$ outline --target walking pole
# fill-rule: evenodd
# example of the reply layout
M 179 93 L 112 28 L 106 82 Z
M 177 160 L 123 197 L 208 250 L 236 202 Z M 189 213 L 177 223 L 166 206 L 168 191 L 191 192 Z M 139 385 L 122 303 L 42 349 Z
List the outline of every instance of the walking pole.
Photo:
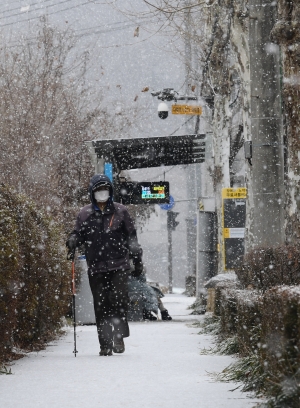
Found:
M 75 306 L 75 296 L 76 292 L 75 283 L 75 260 L 74 262 L 75 254 L 75 250 L 74 252 L 70 252 L 68 255 L 68 259 L 72 260 L 72 311 L 73 317 L 74 337 L 74 349 L 73 354 L 74 352 L 75 357 L 78 352 L 76 346 L 76 325 Z

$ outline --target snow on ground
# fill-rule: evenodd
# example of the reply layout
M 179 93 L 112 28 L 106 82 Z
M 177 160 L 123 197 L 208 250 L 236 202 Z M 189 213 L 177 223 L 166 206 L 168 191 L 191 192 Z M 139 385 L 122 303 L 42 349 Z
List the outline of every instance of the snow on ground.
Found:
M 46 350 L 31 354 L 11 365 L 13 375 L 0 375 L 0 394 L 1 406 L 7 408 L 118 408 L 122 407 L 135 408 L 192 408 L 196 407 L 207 408 L 215 407 L 234 408 L 254 407 L 256 400 L 248 398 L 246 394 L 237 390 L 233 392 L 229 390 L 236 388 L 236 384 L 215 382 L 208 372 L 219 372 L 233 361 L 230 356 L 200 355 L 201 348 L 212 346 L 212 337 L 207 335 L 197 335 L 199 330 L 189 324 L 204 317 L 190 315 L 187 306 L 193 302 L 195 298 L 188 298 L 181 294 L 174 294 L 165 296 L 164 302 L 174 320 L 170 322 L 130 322 L 131 337 L 125 339 L 126 353 L 109 357 L 98 357 L 99 349 L 95 326 L 77 326 L 77 348 L 79 353 L 75 359 L 73 352 L 73 328 L 67 328 L 66 336 L 50 344 Z

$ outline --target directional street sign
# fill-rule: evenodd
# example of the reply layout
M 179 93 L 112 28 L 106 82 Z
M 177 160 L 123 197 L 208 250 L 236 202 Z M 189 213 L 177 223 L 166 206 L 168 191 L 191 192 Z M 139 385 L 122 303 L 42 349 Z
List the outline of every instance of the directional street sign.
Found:
M 179 105 L 175 104 L 177 105 L 172 105 L 172 114 L 176 114 L 195 115 L 201 115 L 202 113 L 202 108 L 201 106 L 187 105 Z
M 178 165 L 186 164 L 201 163 L 205 161 L 205 152 L 206 134 L 192 134 L 190 135 L 159 137 L 126 139 L 101 139 L 88 142 L 99 159 L 103 158 L 105 162 L 112 162 L 116 171 L 139 168 L 143 168 Z

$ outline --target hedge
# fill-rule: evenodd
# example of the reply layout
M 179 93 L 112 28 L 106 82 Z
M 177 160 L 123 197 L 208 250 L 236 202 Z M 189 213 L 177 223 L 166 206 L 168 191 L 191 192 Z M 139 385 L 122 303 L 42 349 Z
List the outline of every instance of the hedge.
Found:
M 289 287 L 282 286 L 271 289 L 265 293 L 261 300 L 259 305 L 261 313 L 261 342 L 259 350 L 260 362 L 264 365 L 266 372 L 266 390 L 269 395 L 273 395 L 281 397 L 290 406 L 300 406 L 300 286 Z
M 52 339 L 60 325 L 61 317 L 67 312 L 70 298 L 70 277 L 69 266 L 66 260 L 66 252 L 61 237 L 63 236 L 59 226 L 25 197 L 15 193 L 8 186 L 0 185 L 0 334 L 0 364 L 13 356 L 17 349 L 35 350 L 41 347 L 48 341 Z
M 236 273 L 240 281 L 245 288 L 249 287 L 264 291 L 274 286 L 283 285 L 300 285 L 300 246 L 296 245 L 283 246 L 271 247 L 258 247 L 248 253 L 245 257 L 243 263 L 236 271 Z
M 221 374 L 220 378 L 225 380 L 244 381 L 244 391 L 252 390 L 269 398 L 263 407 L 284 407 L 291 408 L 300 406 L 300 285 L 274 285 L 278 282 L 298 282 L 298 272 L 297 247 L 276 247 L 278 248 L 258 249 L 254 252 L 253 259 L 249 261 L 250 255 L 246 260 L 239 273 L 244 286 L 249 288 L 240 290 L 240 285 L 229 284 L 221 281 L 216 287 L 215 313 L 219 321 L 220 330 L 218 336 L 219 346 L 216 350 L 237 350 L 241 359 L 229 367 Z M 235 347 L 224 346 L 235 341 Z M 270 276 L 265 276 L 268 269 Z M 268 267 L 274 265 L 273 269 Z M 287 272 L 287 276 L 282 275 Z

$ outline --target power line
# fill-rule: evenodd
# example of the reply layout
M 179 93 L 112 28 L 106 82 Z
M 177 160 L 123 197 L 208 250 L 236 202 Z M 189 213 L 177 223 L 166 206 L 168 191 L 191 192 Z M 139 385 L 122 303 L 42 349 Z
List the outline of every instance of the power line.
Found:
M 173 133 L 176 133 L 180 128 L 186 124 L 192 119 L 193 119 L 193 116 L 192 116 L 188 119 L 181 125 L 172 133 L 168 136 L 171 136 L 175 134 Z
M 110 26 L 119 24 L 123 24 L 122 26 L 118 27 L 112 27 L 105 29 L 100 30 L 102 31 L 97 31 L 97 33 L 103 33 L 120 30 L 132 27 L 141 26 L 142 26 L 143 23 L 151 23 L 155 21 L 149 20 L 145 20 L 147 21 L 137 22 L 131 22 L 125 21 L 111 24 Z M 103 28 L 103 25 L 99 26 L 100 25 L 92 27 L 87 28 L 74 30 L 74 32 L 85 31 L 100 28 L 100 27 Z M 92 35 L 95 32 L 91 32 Z M 91 34 L 89 33 L 85 33 L 87 34 Z M 85 35 L 85 34 L 84 32 L 83 35 Z
M 163 29 L 164 23 L 152 34 L 146 38 L 139 41 L 136 41 L 132 43 L 119 44 L 104 46 L 98 47 L 102 49 L 113 48 L 117 48 L 131 46 L 135 46 L 142 43 L 147 41 L 154 36 Z
M 156 175 L 157 176 L 152 177 L 149 179 L 144 180 L 144 181 L 148 181 L 153 180 L 154 177 L 155 179 L 165 174 L 166 173 L 167 173 L 172 170 L 175 166 L 175 165 L 173 166 L 169 169 L 163 172 Z
M 115 31 L 119 31 L 128 28 L 135 27 L 140 24 L 136 23 L 132 23 L 130 24 L 124 25 L 124 26 L 107 29 L 106 30 L 104 29 L 91 32 L 84 33 L 76 35 L 76 37 L 82 37 L 91 35 L 95 34 L 102 34 Z M 76 30 L 73 32 L 77 32 L 80 30 Z M 89 29 L 84 29 L 87 30 Z
M 134 42 L 135 43 L 130 43 L 118 45 L 117 45 L 104 46 L 100 48 L 112 48 L 135 45 L 139 44 L 148 40 L 159 32 L 165 24 L 165 22 L 157 31 L 148 37 L 142 40 Z M 46 16 L 47 16 L 59 13 L 63 11 L 64 11 L 76 8 L 87 4 L 92 4 L 90 3 L 92 2 L 88 1 L 87 2 L 63 9 L 58 10 L 51 13 L 47 13 Z M 42 18 L 40 17 L 42 16 L 36 16 L 38 17 L 33 17 L 29 19 L 25 19 L 18 22 L 23 23 L 29 21 Z M 13 23 L 9 23 L 0 25 L 0 28 L 12 25 L 17 23 L 15 22 Z M 83 35 L 88 35 L 97 34 L 99 33 L 87 33 Z M 80 35 L 75 36 L 80 38 Z M 66 0 L 63 2 L 69 1 L 71 0 Z M 104 31 L 100 32 L 101 33 L 106 32 Z M 10 48 L 14 47 L 15 46 L 11 46 Z
M 118 27 L 107 29 L 102 30 L 94 32 L 89 32 L 77 35 L 74 37 L 79 37 L 97 34 L 100 34 L 113 31 L 117 31 L 123 29 L 132 27 L 137 25 L 141 26 L 141 22 L 134 22 L 126 24 L 122 27 Z M 79 4 L 52 12 L 46 14 L 46 16 L 53 15 L 61 12 L 79 7 L 88 4 L 92 4 L 88 0 L 87 2 Z M 38 16 L 27 19 L 23 19 L 17 23 L 23 23 L 37 19 L 39 19 L 43 16 Z M 47 6 L 48 7 L 53 7 L 65 3 L 69 2 L 74 0 L 66 0 Z M 131 44 L 122 44 L 122 46 L 127 45 L 134 45 L 138 44 L 147 40 L 157 33 L 156 32 L 148 38 Z M 16 22 L 10 23 L 0 25 L 0 28 L 16 24 Z M 0 17 L 0 20 L 6 18 L 19 15 L 19 13 L 4 17 Z M 91 29 L 89 28 L 84 29 L 74 30 L 74 32 L 87 31 Z M 122 22 L 112 23 L 112 25 L 124 24 L 126 21 Z M 119 45 L 111 45 L 113 46 L 102 47 L 104 48 L 119 47 Z M 146 24 L 147 23 L 155 22 L 151 18 L 151 20 L 146 20 Z M 7 47 L 12 48 L 18 46 L 18 44 Z M 39 10 L 30 10 L 27 12 L 33 12 Z M 29 38 L 29 41 L 36 39 L 34 38 Z M 32 5 L 41 4 L 39 3 L 35 3 Z M 9 10 L 14 10 L 18 8 L 16 8 Z M 93 28 L 101 27 L 97 26 Z M 52 1 L 50 0 L 44 0 L 47 1 Z M 145 21 L 142 21 L 143 24 Z
M 0 17 L 0 20 L 5 19 L 7 19 L 14 16 L 20 16 L 20 11 L 22 8 L 21 6 L 6 10 L 0 10 L 1 13 L 6 13 L 10 11 L 19 10 L 19 13 L 9 15 Z M 55 7 L 68 2 L 72 2 L 75 0 L 63 0 L 52 4 L 51 4 L 45 7 L 47 9 L 51 7 Z M 36 12 L 45 10 L 42 8 L 44 7 L 39 7 L 41 8 L 29 9 L 26 11 L 24 11 L 24 15 L 28 15 L 30 13 Z M 44 2 L 42 3 L 39 2 L 31 4 L 30 7 L 36 5 L 44 5 L 44 3 L 49 2 L 49 1 L 53 2 L 53 0 L 44 0 Z M 96 3 L 89 1 L 88 2 L 83 4 L 103 4 L 105 3 Z M 121 22 L 112 23 L 113 25 L 121 23 L 125 21 Z M 82 5 L 82 4 L 79 4 L 73 7 L 78 7 Z M 63 10 L 59 10 L 56 12 L 65 11 Z M 28 21 L 31 19 L 26 19 L 28 20 L 22 20 L 24 21 Z M 51 14 L 57 13 L 55 12 Z M 143 17 L 141 17 L 142 21 Z M 68 10 L 69 8 L 65 9 Z
M 162 28 L 162 25 L 158 30 L 148 37 L 142 40 L 132 43 L 120 44 L 122 45 L 116 44 L 118 45 L 103 46 L 100 48 L 114 48 L 128 46 L 137 45 L 148 40 L 159 32 Z M 84 36 L 108 32 L 113 31 L 117 31 L 118 29 L 119 28 L 113 28 L 115 29 L 104 30 L 97 32 L 86 33 L 75 35 L 75 37 L 82 37 Z M 17 44 L 10 46 L 6 47 L 9 48 L 13 48 L 19 46 L 18 42 Z M 85 30 L 89 30 L 87 29 L 80 29 L 78 30 L 74 30 L 75 34 L 78 31 Z M 37 17 L 29 20 L 24 20 L 21 22 L 29 21 L 41 17 Z M 131 26 L 129 24 L 125 27 L 119 29 L 121 29 L 127 28 Z M 54 14 L 58 13 L 56 12 L 54 13 L 49 13 L 46 15 Z M 132 24 L 132 26 L 136 26 L 136 24 Z M 32 37 L 33 41 L 36 37 Z M 10 23 L 6 25 L 10 25 L 13 23 Z M 4 26 L 3 24 L 0 28 Z M 26 39 L 30 41 L 31 39 Z M 153 22 L 151 21 L 149 20 L 149 22 Z M 74 8 L 78 6 L 73 7 Z
M 176 167 L 177 167 L 177 165 L 173 165 L 170 169 L 167 170 L 162 172 L 162 173 L 157 174 L 156 176 L 152 177 L 149 179 L 143 180 L 145 181 L 149 181 L 154 179 L 152 178 L 157 178 L 163 175 L 164 175 L 172 170 Z M 183 168 L 185 168 L 188 166 L 186 165 L 182 165 Z
M 130 26 L 141 26 L 141 24 L 146 22 L 147 24 L 148 22 L 150 23 L 155 21 L 148 19 L 150 20 L 140 21 L 142 22 L 137 21 L 137 22 L 126 21 L 122 21 L 114 23 L 112 23 L 108 25 L 104 26 L 105 27 L 109 27 L 110 26 L 124 24 L 124 26 L 120 28 L 126 28 Z M 97 25 L 92 27 L 75 30 L 73 30 L 77 32 L 80 31 L 88 30 L 100 27 L 103 27 L 103 26 L 102 24 L 101 26 Z M 110 29 L 106 30 L 109 31 L 110 31 Z
M 82 37 L 90 35 L 103 34 L 115 31 L 119 31 L 124 29 L 138 26 L 142 26 L 143 23 L 153 23 L 152 19 L 147 21 L 140 22 L 136 22 L 134 23 L 125 21 L 113 23 L 112 24 L 111 23 L 110 28 L 98 30 L 97 29 L 103 27 L 103 25 L 99 26 L 99 25 L 87 28 L 78 29 L 73 31 L 75 35 L 75 37 Z M 12 48 L 16 47 L 20 45 L 18 41 L 17 40 L 13 42 L 13 45 L 6 47 L 8 48 Z M 33 41 L 38 37 L 28 37 L 23 40 L 29 41 Z M 111 27 L 114 25 L 121 25 L 118 27 Z M 85 31 L 91 30 L 95 30 L 96 29 L 96 31 L 84 32 Z M 76 34 L 77 33 L 79 33 L 82 32 L 81 34 Z
M 21 7 L 19 7 L 21 6 L 10 9 L 1 11 L 3 13 L 7 13 L 11 11 L 19 10 L 19 12 L 11 15 L 7 16 L 0 17 L 0 20 L 9 18 L 14 16 L 18 16 L 22 13 L 26 14 L 38 11 L 43 9 L 43 7 L 38 8 L 34 9 L 30 9 L 22 11 L 21 12 L 22 9 L 23 8 L 27 6 Z M 64 0 L 62 1 L 57 2 L 59 3 L 52 4 L 48 6 L 45 6 L 48 8 L 57 6 L 74 0 Z M 44 0 L 44 2 L 42 3 L 38 2 L 30 5 L 28 6 L 42 5 L 47 2 L 52 1 L 53 3 L 53 0 Z
M 91 4 L 90 1 L 89 1 L 84 2 L 84 3 L 72 6 L 73 7 L 68 7 L 64 9 L 62 9 L 49 13 L 46 14 L 47 16 L 59 13 L 65 11 L 69 10 L 86 5 L 87 4 Z M 34 17 L 27 19 L 23 19 L 25 20 L 18 21 L 18 23 L 22 23 L 34 20 L 39 19 L 42 17 L 40 16 L 36 16 L 38 17 Z M 10 22 L 12 23 L 8 23 L 0 25 L 0 28 L 7 26 L 14 25 L 17 23 L 15 22 Z M 64 2 L 68 1 L 72 1 L 70 0 L 65 0 Z

